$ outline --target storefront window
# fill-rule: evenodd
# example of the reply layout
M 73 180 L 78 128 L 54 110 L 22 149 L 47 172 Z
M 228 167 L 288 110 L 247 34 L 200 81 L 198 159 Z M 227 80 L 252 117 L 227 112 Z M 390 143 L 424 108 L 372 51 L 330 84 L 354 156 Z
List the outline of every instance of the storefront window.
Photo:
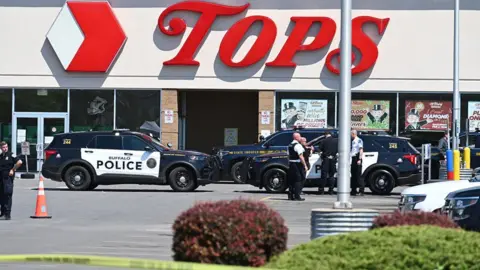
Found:
M 113 130 L 114 105 L 114 90 L 70 90 L 70 123 L 71 131 L 102 130 Z
M 276 130 L 289 129 L 297 126 L 301 126 L 307 128 L 318 128 L 335 127 L 335 92 L 279 92 L 276 96 Z
M 399 123 L 400 135 L 411 138 L 411 143 L 414 145 L 420 145 L 424 143 L 432 143 L 433 145 L 437 145 L 440 138 L 442 138 L 447 130 L 451 130 L 452 126 L 452 94 L 442 94 L 438 93 L 426 94 L 400 94 L 399 103 L 399 108 L 398 112 L 399 116 Z
M 0 89 L 0 141 L 6 141 L 10 145 L 12 136 L 11 132 L 12 118 L 12 89 Z
M 353 129 L 369 131 L 385 131 L 390 134 L 395 134 L 396 130 L 396 113 L 397 109 L 396 100 L 397 95 L 394 93 L 352 93 L 352 109 L 351 126 Z M 340 107 L 336 109 L 339 111 Z
M 67 112 L 68 92 L 66 89 L 15 89 L 15 111 L 20 112 Z
M 157 136 L 159 135 L 160 131 L 159 124 L 160 126 L 160 90 L 117 90 L 116 125 L 117 128 L 128 129 L 135 131 L 148 131 Z
M 466 131 L 468 126 L 470 132 L 476 131 L 476 129 L 480 129 L 480 94 L 461 94 L 461 107 L 460 118 L 461 120 L 460 124 L 460 128 L 462 132 Z M 468 123 L 467 121 L 468 118 Z

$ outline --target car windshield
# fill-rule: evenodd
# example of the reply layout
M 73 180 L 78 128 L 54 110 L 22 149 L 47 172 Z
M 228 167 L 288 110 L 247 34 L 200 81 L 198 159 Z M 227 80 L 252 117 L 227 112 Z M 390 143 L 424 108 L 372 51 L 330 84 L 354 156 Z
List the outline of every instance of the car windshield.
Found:
M 150 136 L 149 136 L 156 145 L 160 146 L 162 150 L 168 151 L 169 149 L 169 148 L 163 145 L 157 138 Z

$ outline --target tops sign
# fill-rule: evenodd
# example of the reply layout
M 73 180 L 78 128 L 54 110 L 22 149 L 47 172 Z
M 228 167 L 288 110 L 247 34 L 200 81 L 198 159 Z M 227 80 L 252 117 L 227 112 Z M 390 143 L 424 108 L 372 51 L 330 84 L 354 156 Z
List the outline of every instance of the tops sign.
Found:
M 225 34 L 220 44 L 219 51 L 219 57 L 224 64 L 233 68 L 244 68 L 255 64 L 265 57 L 272 47 L 277 35 L 277 26 L 273 20 L 265 16 L 256 15 L 244 18 L 235 23 Z M 239 14 L 246 10 L 250 4 L 239 6 L 233 6 L 197 1 L 185 1 L 173 5 L 164 10 L 159 17 L 158 26 L 161 32 L 169 36 L 176 36 L 184 34 L 187 26 L 184 20 L 177 17 L 170 20 L 168 24 L 169 30 L 165 26 L 164 21 L 167 16 L 176 11 L 188 11 L 200 13 L 199 19 L 185 42 L 175 57 L 163 63 L 164 65 L 185 66 L 200 66 L 199 62 L 194 59 L 194 55 L 216 18 L 220 16 L 231 16 Z M 302 51 L 309 51 L 313 52 L 322 49 L 332 42 L 336 31 L 336 22 L 330 18 L 318 16 L 310 17 L 291 17 L 291 21 L 295 22 L 294 28 L 279 53 L 274 60 L 266 63 L 267 67 L 297 67 L 293 59 L 296 53 Z M 381 19 L 368 16 L 359 16 L 352 19 L 352 44 L 361 54 L 361 60 L 352 70 L 352 74 L 358 74 L 371 68 L 375 63 L 378 57 L 378 49 L 376 43 L 361 29 L 365 24 L 372 23 L 376 25 L 380 35 L 384 33 L 390 18 Z M 232 60 L 235 50 L 246 33 L 255 22 L 261 22 L 263 26 L 260 33 L 253 45 L 242 60 L 236 62 Z M 340 49 L 335 49 L 326 56 L 326 67 L 335 74 L 339 74 L 341 70 L 332 63 L 335 56 L 340 56 Z M 321 23 L 321 29 L 311 43 L 304 46 L 303 42 L 310 28 L 315 23 Z M 352 55 L 352 61 L 356 58 Z
M 68 72 L 107 72 L 127 40 L 126 36 L 111 7 L 107 0 L 89 1 L 67 0 L 59 15 L 48 32 L 47 37 L 64 68 Z M 250 4 L 239 6 L 231 6 L 199 1 L 183 1 L 168 7 L 160 15 L 158 19 L 158 26 L 161 32 L 168 36 L 178 36 L 185 33 L 187 26 L 183 19 L 174 16 L 168 23 L 168 28 L 165 24 L 166 17 L 176 11 L 187 11 L 201 14 L 199 18 L 185 42 L 180 49 L 177 55 L 162 64 L 173 66 L 200 66 L 199 62 L 194 59 L 201 43 L 217 18 L 221 16 L 231 16 L 239 14 L 247 10 Z M 257 63 L 267 56 L 272 48 L 277 36 L 277 26 L 273 20 L 265 16 L 256 15 L 243 18 L 235 23 L 225 34 L 219 46 L 219 57 L 226 66 L 233 68 L 245 68 Z M 315 52 L 327 47 L 332 41 L 335 35 L 337 28 L 335 21 L 328 17 L 316 16 L 302 17 L 298 16 L 289 18 L 294 23 L 294 27 L 280 51 L 273 61 L 267 62 L 266 66 L 276 68 L 294 68 L 298 64 L 293 60 L 297 52 Z M 374 66 L 379 54 L 377 45 L 361 28 L 368 23 L 374 24 L 377 28 L 379 35 L 383 34 L 389 22 L 389 18 L 382 19 L 368 16 L 359 16 L 352 19 L 352 46 L 358 50 L 361 55 L 359 63 L 352 68 L 352 74 L 357 74 L 365 71 Z M 241 61 L 232 61 L 235 51 L 251 26 L 257 22 L 262 22 L 262 28 L 253 45 Z M 341 73 L 338 66 L 340 53 L 340 48 L 329 52 L 325 59 L 327 69 L 336 74 Z M 321 27 L 311 43 L 303 44 L 311 27 L 315 23 L 320 23 Z M 336 57 L 337 64 L 332 63 Z M 351 61 L 355 61 L 354 53 Z

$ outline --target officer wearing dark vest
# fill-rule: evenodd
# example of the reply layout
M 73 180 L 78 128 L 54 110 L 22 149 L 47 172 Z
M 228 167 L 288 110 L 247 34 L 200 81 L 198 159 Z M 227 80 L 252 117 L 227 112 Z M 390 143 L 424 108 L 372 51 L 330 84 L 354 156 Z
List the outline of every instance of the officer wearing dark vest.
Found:
M 301 143 L 301 135 L 298 133 L 293 133 L 293 141 L 289 144 L 288 149 L 288 153 L 289 167 L 287 179 L 289 191 L 288 192 L 288 200 L 302 201 L 305 199 L 300 197 L 301 192 L 302 188 L 302 183 L 305 177 L 307 169 L 307 165 L 305 161 L 304 154 L 304 148 Z
M 326 138 L 322 142 L 319 149 L 321 153 L 322 162 L 321 169 L 321 182 L 318 191 L 319 194 L 324 194 L 324 189 L 328 180 L 328 193 L 333 196 L 333 191 L 335 184 L 335 180 L 334 176 L 336 171 L 336 167 L 338 150 L 338 139 L 333 137 L 330 132 L 326 132 Z
M 9 152 L 8 145 L 7 143 L 2 141 L 0 144 L 1 153 L 0 154 L 0 204 L 1 213 L 0 215 L 1 219 L 10 220 L 11 218 L 12 199 L 13 193 L 13 185 L 15 175 L 15 171 L 22 165 L 22 161 L 11 152 Z

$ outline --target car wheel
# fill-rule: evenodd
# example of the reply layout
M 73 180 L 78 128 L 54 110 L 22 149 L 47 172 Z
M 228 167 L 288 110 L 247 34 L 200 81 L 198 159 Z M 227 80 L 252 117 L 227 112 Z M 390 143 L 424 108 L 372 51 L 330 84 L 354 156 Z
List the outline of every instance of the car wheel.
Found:
M 287 182 L 287 174 L 284 170 L 277 168 L 273 168 L 266 171 L 263 178 L 263 185 L 267 191 L 267 192 L 272 193 L 284 193 L 288 187 Z
M 88 190 L 92 183 L 92 181 L 91 176 L 89 172 L 85 167 L 81 166 L 73 166 L 69 168 L 68 168 L 64 175 L 64 181 L 68 188 L 71 190 L 79 191 Z
M 181 192 L 190 192 L 195 190 L 198 186 L 196 182 L 196 180 L 192 172 L 186 168 L 184 167 L 177 167 L 170 172 L 169 177 L 169 184 L 174 191 Z
M 98 187 L 98 184 L 93 183 L 91 184 L 90 185 L 87 190 L 93 190 Z
M 241 178 L 240 170 L 243 162 L 241 160 L 240 162 L 236 162 L 231 168 L 230 175 L 231 175 L 231 179 L 236 183 L 240 184 L 244 184 L 245 183 Z
M 369 187 L 373 194 L 378 195 L 389 195 L 394 188 L 395 186 L 395 178 L 393 177 L 391 173 L 386 170 L 380 169 L 381 170 L 376 170 L 369 174 L 368 180 L 369 184 Z

